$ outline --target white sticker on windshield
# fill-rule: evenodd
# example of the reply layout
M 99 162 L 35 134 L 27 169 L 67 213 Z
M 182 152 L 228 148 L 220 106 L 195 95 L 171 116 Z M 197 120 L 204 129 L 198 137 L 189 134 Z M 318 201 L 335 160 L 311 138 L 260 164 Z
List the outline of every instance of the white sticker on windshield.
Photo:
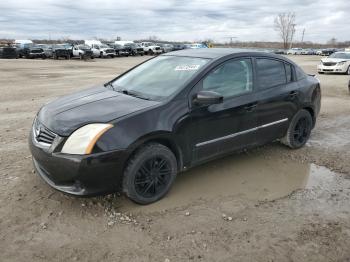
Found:
M 187 71 L 198 70 L 200 66 L 201 65 L 178 65 L 180 66 L 176 66 L 175 71 Z

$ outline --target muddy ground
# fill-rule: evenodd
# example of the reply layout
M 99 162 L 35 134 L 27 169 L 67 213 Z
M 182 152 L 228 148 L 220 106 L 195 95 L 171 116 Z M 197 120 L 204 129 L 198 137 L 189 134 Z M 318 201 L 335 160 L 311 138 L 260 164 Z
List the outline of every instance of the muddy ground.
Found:
M 350 96 L 347 89 L 348 75 L 319 75 L 322 85 L 322 111 L 309 142 L 303 149 L 293 151 L 276 142 L 259 148 L 214 161 L 181 174 L 170 193 L 162 200 L 150 206 L 139 206 L 118 195 L 88 199 L 68 197 L 51 189 L 33 171 L 27 140 L 33 117 L 41 106 L 59 96 L 106 81 L 146 58 L 96 59 L 92 61 L 14 60 L 0 60 L 0 188 L 0 261 L 319 261 L 350 261 Z M 320 58 L 315 56 L 297 56 L 292 58 L 309 73 L 314 73 Z

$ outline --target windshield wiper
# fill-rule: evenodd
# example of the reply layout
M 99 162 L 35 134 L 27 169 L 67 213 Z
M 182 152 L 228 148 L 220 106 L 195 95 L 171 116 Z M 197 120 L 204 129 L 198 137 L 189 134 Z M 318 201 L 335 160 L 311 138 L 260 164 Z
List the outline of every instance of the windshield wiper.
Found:
M 115 91 L 131 96 L 146 100 L 151 100 L 150 98 L 146 97 L 140 93 L 136 91 L 124 89 L 114 89 Z
M 112 83 L 110 82 L 104 84 L 105 87 L 109 87 L 113 89 L 114 91 L 114 87 Z

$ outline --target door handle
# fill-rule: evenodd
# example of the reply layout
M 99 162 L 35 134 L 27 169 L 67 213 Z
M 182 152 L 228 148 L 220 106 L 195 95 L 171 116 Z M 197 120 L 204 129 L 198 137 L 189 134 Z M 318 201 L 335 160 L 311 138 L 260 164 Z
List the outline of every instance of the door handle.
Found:
M 253 104 L 249 104 L 244 107 L 244 108 L 247 112 L 251 112 L 257 107 L 257 103 L 251 103 Z
M 296 91 L 292 91 L 289 93 L 289 97 L 291 98 L 295 98 L 298 94 L 298 92 Z

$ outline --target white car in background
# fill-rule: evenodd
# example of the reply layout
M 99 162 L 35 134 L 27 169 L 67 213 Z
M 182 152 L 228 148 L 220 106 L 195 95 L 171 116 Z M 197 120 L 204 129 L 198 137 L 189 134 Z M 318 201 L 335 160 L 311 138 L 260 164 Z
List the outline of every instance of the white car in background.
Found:
M 91 49 L 88 45 L 82 44 L 78 45 L 74 45 L 72 49 L 72 55 L 73 57 L 77 57 L 81 59 L 84 59 L 89 58 L 93 59 L 94 57 L 93 53 Z
M 317 67 L 318 72 L 319 74 L 328 73 L 341 73 L 350 75 L 350 52 L 337 52 L 332 54 L 328 57 L 323 59 L 322 58 L 320 63 Z
M 101 41 L 95 40 L 85 40 L 85 44 L 89 46 L 91 48 L 94 57 L 112 57 L 112 58 L 116 56 L 115 50 L 107 45 L 100 42 Z
M 291 54 L 292 55 L 301 55 L 303 50 L 302 48 L 292 48 L 287 51 L 287 55 Z
M 161 54 L 163 51 L 160 46 L 157 45 L 151 42 L 143 42 L 139 44 L 141 45 L 140 46 L 144 49 L 145 54 L 151 55 L 156 54 Z

